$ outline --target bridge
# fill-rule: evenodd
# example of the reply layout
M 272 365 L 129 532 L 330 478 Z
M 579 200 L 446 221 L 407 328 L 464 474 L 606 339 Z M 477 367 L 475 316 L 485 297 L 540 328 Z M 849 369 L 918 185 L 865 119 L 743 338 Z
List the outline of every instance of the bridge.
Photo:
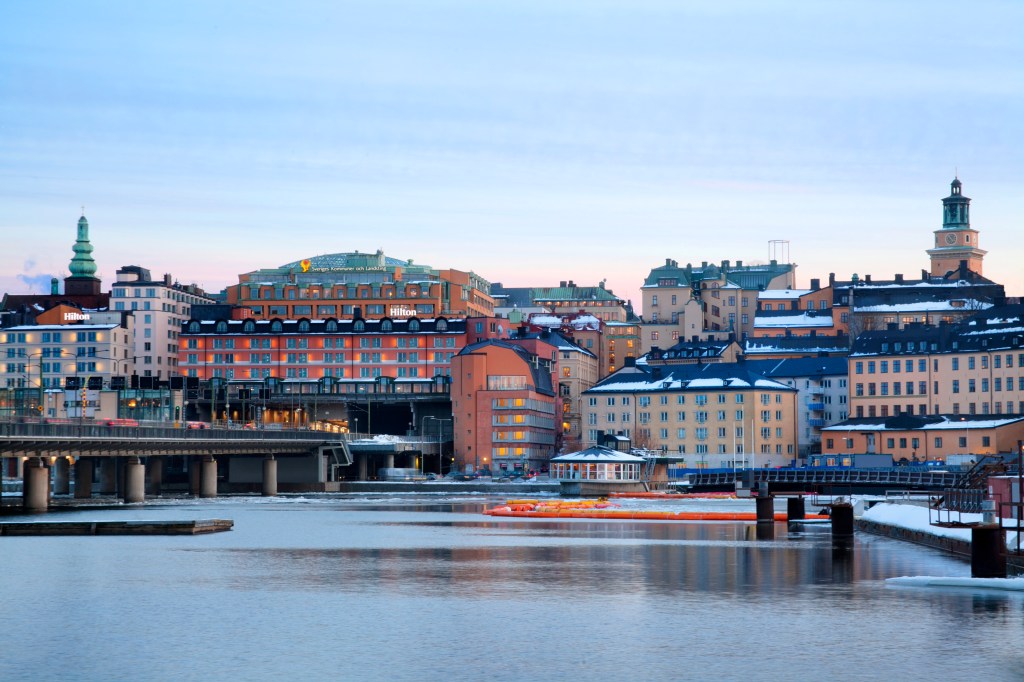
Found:
M 28 510 L 47 510 L 51 495 L 70 495 L 73 472 L 75 498 L 91 498 L 96 482 L 101 495 L 120 495 L 127 502 L 143 502 L 146 495 L 161 494 L 165 473 L 178 473 L 187 479 L 188 491 L 201 497 L 216 497 L 219 487 L 277 495 L 279 466 L 287 489 L 298 491 L 329 491 L 342 478 L 341 469 L 356 464 L 356 477 L 366 481 L 369 465 L 378 461 L 383 466 L 392 468 L 396 456 L 411 458 L 436 454 L 439 442 L 410 437 L 378 439 L 353 434 L 303 429 L 265 429 L 229 428 L 225 425 L 194 429 L 163 422 L 137 424 L 129 420 L 85 421 L 74 423 L 48 423 L 15 419 L 0 422 L 0 469 L 22 478 L 23 507 Z M 171 472 L 170 461 L 179 462 L 180 471 Z
M 808 468 L 786 469 L 708 470 L 691 470 L 668 480 L 678 486 L 681 481 L 688 480 L 691 490 L 716 491 L 734 490 L 738 481 L 748 488 L 756 488 L 758 483 L 766 482 L 771 493 L 815 492 L 824 493 L 840 489 L 865 492 L 888 489 L 939 491 L 960 487 L 966 478 L 964 473 L 935 470 L 919 467 L 894 467 L 874 469 L 846 469 Z

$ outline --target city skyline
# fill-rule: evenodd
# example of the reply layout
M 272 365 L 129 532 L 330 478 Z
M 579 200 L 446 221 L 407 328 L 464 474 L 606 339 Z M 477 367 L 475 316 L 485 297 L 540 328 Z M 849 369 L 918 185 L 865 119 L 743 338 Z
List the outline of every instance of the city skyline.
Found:
M 324 253 L 376 250 L 439 268 L 465 269 L 507 286 L 550 286 L 564 280 L 607 286 L 638 308 L 643 278 L 668 257 L 681 262 L 768 261 L 768 240 L 787 240 L 800 288 L 812 278 L 919 276 L 942 218 L 941 203 L 955 174 L 963 181 L 986 257 L 984 274 L 1018 296 L 1024 291 L 1015 229 L 1024 222 L 1022 140 L 1024 47 L 1016 34 L 1024 8 L 1008 2 L 957 3 L 865 3 L 809 8 L 797 3 L 672 3 L 418 4 L 395 1 L 376 6 L 160 5 L 46 3 L 12 7 L 0 40 L 2 177 L 0 227 L 8 239 L 0 261 L 0 287 L 11 292 L 46 291 L 50 277 L 66 275 L 79 205 L 84 204 L 104 288 L 111 286 L 116 269 L 133 263 L 216 293 L 246 272 Z

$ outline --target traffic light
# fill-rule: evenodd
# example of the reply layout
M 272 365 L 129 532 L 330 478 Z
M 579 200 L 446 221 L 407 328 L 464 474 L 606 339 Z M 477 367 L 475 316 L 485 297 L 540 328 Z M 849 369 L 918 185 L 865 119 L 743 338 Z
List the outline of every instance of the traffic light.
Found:
M 175 421 L 179 421 L 180 420 L 181 412 L 181 407 L 179 406 L 175 406 L 175 418 L 174 416 Z

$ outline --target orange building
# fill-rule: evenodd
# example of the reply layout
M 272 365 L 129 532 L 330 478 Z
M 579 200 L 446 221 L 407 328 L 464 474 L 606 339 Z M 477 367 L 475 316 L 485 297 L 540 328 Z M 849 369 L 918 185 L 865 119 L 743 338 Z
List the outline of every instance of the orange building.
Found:
M 247 316 L 258 318 L 308 319 L 353 319 L 359 317 L 369 320 L 385 318 L 488 317 L 493 315 L 494 301 L 489 293 L 490 283 L 473 273 L 454 270 L 440 270 L 385 256 L 381 250 L 373 254 L 343 253 L 321 255 L 293 262 L 277 268 L 263 269 L 240 275 L 238 284 L 226 287 L 226 303 L 244 307 Z
M 471 466 L 475 469 L 492 467 L 494 472 L 541 468 L 553 456 L 556 440 L 556 398 L 552 383 L 552 363 L 550 351 L 542 358 L 511 342 L 493 339 L 466 346 L 452 361 L 452 385 L 451 389 L 454 426 L 455 465 L 461 469 Z

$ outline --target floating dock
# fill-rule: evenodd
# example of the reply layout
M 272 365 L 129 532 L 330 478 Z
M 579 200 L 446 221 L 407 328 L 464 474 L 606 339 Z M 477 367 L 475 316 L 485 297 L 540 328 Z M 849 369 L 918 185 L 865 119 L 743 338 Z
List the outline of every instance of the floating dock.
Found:
M 506 504 L 484 510 L 485 515 L 505 517 L 540 518 L 572 518 L 634 520 L 703 521 L 758 521 L 756 512 L 687 512 L 624 510 L 617 504 L 604 501 L 569 501 L 509 500 Z M 773 514 L 774 521 L 788 521 L 788 516 L 784 511 Z M 807 514 L 806 519 L 829 519 L 826 515 Z
M 209 519 L 207 520 L 175 521 L 140 521 L 46 522 L 12 522 L 0 523 L 0 536 L 74 536 L 97 535 L 195 535 L 227 531 L 233 528 L 233 519 Z

